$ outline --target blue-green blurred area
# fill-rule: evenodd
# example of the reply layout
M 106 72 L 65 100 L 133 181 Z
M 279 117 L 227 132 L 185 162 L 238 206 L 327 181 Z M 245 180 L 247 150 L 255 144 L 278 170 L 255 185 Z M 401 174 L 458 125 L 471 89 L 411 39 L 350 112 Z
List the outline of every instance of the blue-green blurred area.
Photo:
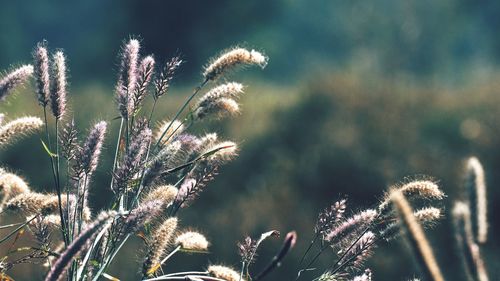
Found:
M 443 205 L 448 215 L 454 200 L 464 198 L 463 181 L 464 159 L 475 154 L 483 161 L 487 175 L 491 239 L 483 249 L 491 280 L 499 279 L 500 223 L 498 219 L 500 193 L 496 187 L 500 182 L 500 82 L 500 2 L 463 0 L 421 1 L 374 0 L 326 1 L 287 0 L 265 1 L 108 1 L 88 0 L 81 1 L 2 1 L 0 7 L 0 69 L 31 62 L 30 52 L 36 43 L 45 38 L 52 50 L 62 47 L 67 55 L 70 71 L 70 107 L 83 137 L 93 122 L 103 119 L 111 123 L 103 156 L 91 190 L 91 206 L 95 212 L 108 206 L 112 194 L 109 189 L 110 171 L 119 122 L 112 119 L 118 115 L 112 94 L 118 61 L 116 55 L 123 40 L 133 36 L 141 38 L 143 55 L 153 53 L 159 63 L 179 53 L 186 61 L 173 83 L 171 92 L 160 100 L 154 120 L 171 117 L 201 79 L 202 66 L 213 56 L 228 47 L 239 45 L 264 51 L 270 58 L 268 67 L 262 71 L 253 67 L 229 76 L 248 85 L 241 101 L 243 114 L 230 120 L 197 124 L 191 129 L 198 134 L 215 131 L 223 138 L 237 141 L 241 148 L 239 159 L 224 167 L 198 200 L 180 213 L 181 224 L 204 232 L 212 243 L 209 255 L 178 255 L 165 267 L 165 271 L 202 269 L 210 262 L 240 267 L 236 243 L 246 235 L 257 236 L 270 229 L 299 231 L 298 245 L 282 265 L 268 280 L 293 280 L 301 256 L 308 244 L 318 212 L 338 198 L 348 197 L 349 213 L 375 205 L 389 185 L 417 178 L 433 177 L 448 195 Z M 35 190 L 51 191 L 52 181 L 48 159 L 40 143 L 40 136 L 35 135 L 0 151 L 2 164 L 25 178 Z M 375 280 L 406 280 L 419 273 L 403 240 L 381 245 L 367 265 L 373 269 Z M 451 223 L 448 218 L 427 233 L 448 280 L 466 280 L 460 272 L 461 264 L 455 253 Z M 127 246 L 108 272 L 122 280 L 137 280 L 142 257 L 141 242 L 138 237 Z M 36 103 L 33 84 L 19 90 L 0 105 L 8 119 L 24 115 L 43 116 Z M 17 280 L 39 280 L 43 274 L 43 268 L 26 265 L 7 272 Z M 265 241 L 253 270 L 256 274 L 280 247 L 280 240 Z M 317 265 L 318 271 L 307 273 L 302 280 L 311 280 L 333 261 L 334 253 L 327 253 Z M 147 98 L 144 113 L 152 106 Z

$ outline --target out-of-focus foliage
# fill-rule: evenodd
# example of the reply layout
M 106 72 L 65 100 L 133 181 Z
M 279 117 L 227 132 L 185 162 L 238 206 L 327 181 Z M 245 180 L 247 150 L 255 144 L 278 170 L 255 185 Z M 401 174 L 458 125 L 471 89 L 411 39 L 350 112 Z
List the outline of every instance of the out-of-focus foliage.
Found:
M 116 53 L 122 39 L 133 33 L 144 39 L 146 53 L 153 52 L 166 57 L 180 51 L 187 60 L 175 89 L 162 103 L 157 118 L 171 116 L 191 89 L 183 89 L 183 81 L 199 80 L 200 66 L 218 49 L 240 43 L 261 48 L 271 57 L 269 67 L 262 73 L 254 72 L 254 79 L 243 101 L 243 115 L 214 129 L 233 139 L 240 140 L 242 149 L 238 160 L 222 170 L 221 174 L 194 205 L 181 219 L 204 230 L 213 242 L 209 260 L 239 263 L 235 244 L 246 234 L 257 235 L 270 229 L 298 230 L 299 244 L 276 274 L 280 280 L 289 280 L 294 275 L 298 260 L 310 237 L 317 213 L 341 195 L 347 196 L 353 209 L 369 206 L 390 185 L 408 176 L 425 174 L 437 180 L 449 197 L 446 208 L 460 195 L 464 159 L 474 153 L 481 159 L 485 168 L 489 192 L 492 237 L 498 236 L 500 225 L 498 221 L 500 194 L 495 186 L 500 184 L 500 92 L 498 66 L 500 58 L 500 1 L 426 1 L 308 1 L 304 0 L 248 1 L 110 1 L 88 0 L 75 2 L 3 1 L 0 12 L 0 68 L 7 68 L 11 63 L 28 61 L 31 47 L 42 38 L 47 38 L 51 47 L 63 47 L 68 55 L 71 78 L 71 103 L 78 109 L 76 119 L 80 128 L 86 128 L 99 117 L 110 120 L 118 115 L 112 102 L 112 86 L 115 80 Z M 51 183 L 50 172 L 39 173 L 48 163 L 29 159 L 45 159 L 39 140 L 35 137 L 0 153 L 3 161 L 41 189 L 49 191 Z M 417 271 L 401 243 L 381 247 L 371 262 L 375 280 L 403 280 Z M 435 230 L 428 231 L 446 275 L 452 280 L 460 280 L 456 269 L 459 262 L 452 253 L 450 223 L 446 220 Z M 23 113 L 40 114 L 30 87 L 1 107 L 1 111 L 18 116 Z M 495 240 L 486 247 L 485 259 L 492 278 L 498 276 L 499 244 Z M 184 270 L 205 265 L 206 256 L 173 259 L 172 265 Z M 273 254 L 272 245 L 279 246 L 279 240 L 261 248 L 257 268 Z M 110 195 L 106 182 L 101 182 L 101 192 L 92 195 L 100 200 L 97 208 L 104 206 Z M 126 272 L 126 268 L 114 268 L 112 273 L 126 280 L 135 280 L 134 272 Z M 131 245 L 129 255 L 124 255 L 115 263 L 121 265 L 138 261 Z M 103 163 L 95 181 L 108 179 L 110 163 Z M 108 141 L 105 159 L 112 159 L 112 141 Z M 29 279 L 24 266 L 13 274 Z M 321 261 L 325 266 L 333 262 L 326 257 Z

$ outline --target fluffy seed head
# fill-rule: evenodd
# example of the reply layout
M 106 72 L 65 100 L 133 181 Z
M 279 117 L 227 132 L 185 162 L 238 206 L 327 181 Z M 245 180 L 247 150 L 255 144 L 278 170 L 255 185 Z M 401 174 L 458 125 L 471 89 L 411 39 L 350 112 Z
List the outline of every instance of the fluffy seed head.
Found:
M 436 221 L 442 217 L 442 212 L 439 208 L 431 207 L 425 207 L 414 212 L 414 215 L 420 223 L 424 223 Z
M 66 78 L 67 71 L 64 53 L 61 51 L 57 51 L 53 56 L 52 74 L 54 79 L 52 85 L 50 93 L 51 106 L 52 112 L 56 119 L 60 119 L 64 114 L 66 109 L 67 81 L 67 76 Z
M 153 232 L 150 240 L 148 244 L 149 248 L 145 261 L 143 265 L 143 273 L 147 276 L 152 274 L 158 269 L 160 265 L 161 259 L 170 244 L 178 224 L 177 218 L 173 217 L 166 220 Z
M 479 160 L 475 157 L 468 158 L 466 169 L 466 184 L 469 194 L 472 217 L 473 231 L 476 237 L 477 242 L 481 243 L 485 243 L 487 239 L 488 230 L 487 207 L 487 200 L 484 170 Z
M 243 86 L 239 83 L 234 82 L 231 82 L 218 86 L 212 89 L 203 96 L 199 100 L 195 106 L 194 117 L 198 119 L 202 119 L 206 117 L 212 117 L 219 119 L 225 116 L 232 115 L 239 113 L 239 105 L 234 99 L 240 96 L 243 92 Z
M 331 243 L 338 241 L 350 235 L 354 232 L 363 232 L 367 226 L 371 224 L 377 215 L 377 211 L 372 209 L 367 209 L 351 217 L 342 223 L 335 227 L 325 236 L 325 240 Z
M 0 128 L 0 147 L 8 145 L 11 141 L 15 139 L 31 133 L 39 129 L 44 123 L 40 118 L 27 116 L 28 117 L 22 117 L 9 122 Z
M 0 81 L 0 101 L 4 100 L 9 93 L 16 87 L 23 84 L 33 75 L 34 69 L 32 65 L 24 65 L 6 74 Z
M 33 52 L 34 66 L 34 73 L 36 81 L 36 91 L 38 99 L 39 104 L 44 107 L 46 106 L 49 100 L 50 86 L 49 61 L 47 49 L 44 42 L 39 42 Z
M 117 85 L 116 87 L 118 107 L 122 117 L 127 118 L 131 115 L 133 107 L 133 101 L 132 96 L 137 86 L 137 72 L 139 55 L 140 45 L 139 41 L 135 39 L 131 39 L 128 43 L 123 46 L 120 55 L 121 60 Z
M 205 69 L 203 75 L 206 80 L 215 80 L 226 73 L 230 70 L 238 66 L 253 65 L 257 65 L 263 68 L 267 65 L 268 58 L 261 53 L 257 51 L 253 50 L 249 51 L 243 48 L 235 48 L 223 54 L 217 58 L 212 61 Z
M 405 184 L 398 188 L 402 193 L 406 197 L 412 198 L 429 199 L 442 200 L 445 196 L 445 195 L 434 182 L 426 180 L 419 180 L 415 181 Z M 387 194 L 384 201 L 379 205 L 379 210 L 385 210 L 389 206 L 390 202 L 390 196 L 391 195 Z
M 78 167 L 81 172 L 85 174 L 89 175 L 93 173 L 97 167 L 101 151 L 103 144 L 107 126 L 107 122 L 101 121 L 94 125 L 93 129 L 90 132 L 81 150 L 80 155 L 77 160 L 78 160 Z
M 166 94 L 169 88 L 171 80 L 172 80 L 176 71 L 183 62 L 179 56 L 174 56 L 170 61 L 165 64 L 159 74 L 154 81 L 155 89 L 154 96 L 153 94 L 154 99 L 158 99 L 162 95 Z
M 146 224 L 160 215 L 161 209 L 163 203 L 159 200 L 155 200 L 153 201 L 149 201 L 142 203 L 135 209 L 130 212 L 125 221 L 124 229 L 124 233 L 134 233 L 144 226 Z
M 357 276 L 352 279 L 352 281 L 371 281 L 372 279 L 372 274 L 370 269 L 366 269 L 362 275 Z
M 168 120 L 163 120 L 159 125 L 156 131 L 155 132 L 154 137 L 156 142 L 159 141 L 163 134 L 163 137 L 161 143 L 162 145 L 166 145 L 167 143 L 172 141 L 176 136 L 183 132 L 184 128 L 184 126 L 181 121 L 175 120 L 172 122 Z
M 207 251 L 208 249 L 209 243 L 205 237 L 201 234 L 197 232 L 191 231 L 186 231 L 188 232 L 184 232 L 177 236 L 175 240 L 175 244 L 181 246 L 182 249 L 190 251 Z
M 207 271 L 209 272 L 210 276 L 228 281 L 243 281 L 246 279 L 240 279 L 240 275 L 238 272 L 231 268 L 226 266 L 220 265 L 212 265 L 208 267 Z
M 30 190 L 28 186 L 23 179 L 16 175 L 12 173 L 0 173 L 0 208 L 2 208 L 5 202 L 10 199 L 20 194 L 29 192 Z
M 141 60 L 140 65 L 139 63 L 138 71 L 137 84 L 132 96 L 133 100 L 133 107 L 132 112 L 135 116 L 139 112 L 142 102 L 146 96 L 147 92 L 148 85 L 150 84 L 154 69 L 155 61 L 153 56 L 147 56 Z
M 144 197 L 143 202 L 158 200 L 159 200 L 163 203 L 165 207 L 172 203 L 176 197 L 178 192 L 178 190 L 175 186 L 169 185 L 163 185 L 155 188 Z

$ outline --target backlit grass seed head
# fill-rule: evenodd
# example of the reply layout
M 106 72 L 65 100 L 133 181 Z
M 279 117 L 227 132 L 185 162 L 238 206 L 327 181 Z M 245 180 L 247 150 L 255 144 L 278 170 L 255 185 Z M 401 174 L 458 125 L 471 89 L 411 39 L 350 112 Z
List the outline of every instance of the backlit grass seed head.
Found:
M 445 194 L 439 189 L 438 185 L 431 181 L 425 180 L 418 180 L 420 181 L 415 181 L 405 184 L 397 189 L 402 192 L 404 196 L 411 198 L 430 199 L 440 200 L 444 198 Z M 385 210 L 389 206 L 390 202 L 390 196 L 391 195 L 387 194 L 383 202 L 379 206 L 379 210 Z
M 169 120 L 163 120 L 159 125 L 154 134 L 154 138 L 156 142 L 160 140 L 163 134 L 164 135 L 161 142 L 162 145 L 166 145 L 167 143 L 172 141 L 177 135 L 181 134 L 184 130 L 184 126 L 181 121 L 175 120 L 172 122 Z M 172 123 L 171 125 L 169 124 Z
M 142 102 L 147 94 L 147 89 L 151 81 L 154 69 L 155 61 L 152 55 L 147 57 L 143 58 L 140 63 L 138 68 L 138 72 L 137 85 L 132 97 L 133 99 L 133 115 L 137 114 L 141 107 Z
M 425 207 L 414 212 L 414 215 L 421 224 L 426 223 L 434 222 L 442 217 L 442 212 L 439 208 L 431 207 Z
M 235 48 L 230 50 L 213 60 L 204 70 L 203 75 L 206 80 L 215 80 L 229 71 L 239 66 L 254 65 L 260 66 L 262 69 L 266 66 L 269 59 L 261 53 L 257 51 L 253 50 L 250 51 L 243 48 Z
M 343 199 L 336 202 L 319 214 L 317 222 L 314 229 L 316 234 L 325 235 L 327 231 L 329 231 L 333 228 L 335 224 L 339 223 L 344 216 L 346 208 L 346 199 Z
M 25 215 L 29 215 L 38 214 L 42 212 L 42 208 L 43 209 L 58 203 L 52 199 L 54 199 L 52 195 L 33 192 L 27 192 L 18 195 L 7 201 L 5 205 L 5 209 L 13 212 L 17 212 L 21 213 Z
M 480 243 L 485 243 L 487 239 L 488 230 L 487 207 L 487 199 L 484 169 L 479 161 L 475 156 L 468 159 L 466 167 L 466 184 L 469 194 L 472 217 L 473 231 L 476 237 L 475 239 Z
M 177 196 L 178 190 L 175 186 L 171 185 L 163 185 L 156 187 L 143 198 L 142 202 L 152 201 L 157 200 L 159 200 L 163 203 L 165 207 L 171 204 Z
M 334 243 L 350 235 L 354 232 L 363 232 L 366 228 L 368 226 L 373 222 L 377 215 L 377 211 L 372 209 L 367 209 L 349 218 L 342 223 L 335 227 L 326 235 L 324 239 L 330 243 Z
M 182 250 L 195 251 L 199 251 L 203 252 L 208 250 L 209 243 L 205 237 L 205 236 L 197 232 L 192 231 L 188 231 L 182 233 L 177 236 L 175 240 L 175 244 L 181 246 Z
M 36 81 L 36 91 L 39 104 L 44 107 L 48 104 L 49 99 L 50 87 L 50 76 L 49 61 L 48 52 L 44 42 L 39 42 L 33 52 L 34 66 L 34 74 Z
M 140 45 L 139 41 L 135 39 L 131 39 L 122 48 L 120 55 L 121 60 L 120 64 L 118 81 L 116 87 L 118 107 L 122 117 L 127 118 L 131 115 L 133 107 L 133 101 L 132 96 L 134 93 L 137 86 L 137 74 L 139 55 Z
M 207 159 L 211 161 L 216 161 L 220 163 L 222 162 L 226 162 L 234 159 L 237 155 L 238 151 L 238 147 L 236 143 L 229 141 L 225 141 L 216 144 L 206 149 L 203 153 L 204 154 L 208 154 Z
M 362 235 L 360 239 L 356 242 L 354 244 L 348 252 L 343 260 L 346 261 L 353 260 L 345 265 L 350 267 L 351 265 L 355 268 L 359 268 L 372 254 L 372 250 L 376 239 L 374 232 L 368 231 Z
M 166 94 L 169 88 L 171 80 L 172 80 L 176 71 L 184 61 L 178 56 L 175 56 L 168 62 L 164 65 L 162 70 L 159 73 L 154 82 L 155 90 L 153 97 L 156 99 L 165 94 Z
M 155 200 L 153 201 L 148 201 L 140 204 L 137 208 L 132 210 L 125 220 L 124 233 L 134 233 L 143 227 L 152 220 L 160 216 L 163 204 L 160 200 Z
M 444 281 L 441 271 L 438 265 L 431 247 L 425 235 L 423 230 L 416 217 L 414 216 L 413 211 L 402 190 L 393 189 L 389 193 L 389 197 L 394 205 L 396 210 L 399 215 L 401 221 L 402 227 L 406 230 L 408 234 L 407 236 L 413 251 L 416 258 L 421 264 L 422 273 L 426 276 L 428 280 L 439 281 Z
M 201 120 L 208 118 L 219 119 L 230 116 L 234 116 L 240 113 L 240 109 L 238 104 L 235 100 L 228 98 L 220 98 L 210 103 L 205 106 L 201 106 L 196 109 L 193 115 L 196 119 Z
M 29 192 L 31 191 L 25 181 L 20 177 L 12 173 L 4 173 L 6 172 L 0 174 L 0 209 L 4 207 L 2 206 L 10 199 L 18 195 Z
M 231 268 L 226 266 L 220 265 L 210 265 L 207 270 L 211 277 L 212 276 L 223 280 L 230 281 L 243 281 L 246 279 L 240 279 L 240 275 L 238 272 Z
M 98 216 L 96 220 L 89 225 L 80 235 L 73 240 L 73 241 L 60 256 L 56 261 L 44 281 L 58 281 L 63 280 L 65 275 L 64 273 L 69 266 L 75 258 L 83 250 L 97 233 L 101 229 L 110 221 L 110 219 L 116 216 L 116 212 L 112 211 L 108 212 L 103 212 Z
M 156 267 L 160 264 L 161 260 L 170 244 L 174 234 L 177 228 L 178 222 L 177 218 L 173 217 L 166 220 L 158 227 L 154 230 L 152 234 L 150 239 L 148 239 L 148 244 L 149 250 L 146 256 L 145 261 L 143 265 L 143 274 L 147 276 L 154 273 Z
M 60 119 L 64 115 L 66 108 L 67 83 L 67 79 L 66 74 L 67 74 L 66 61 L 63 51 L 58 51 L 53 55 L 52 64 L 52 69 L 53 81 L 50 93 L 51 106 L 52 112 L 56 119 Z
M 102 121 L 95 124 L 85 141 L 84 145 L 83 145 L 78 158 L 78 165 L 81 172 L 85 174 L 89 175 L 93 173 L 97 167 L 107 127 L 107 122 Z
M 9 144 L 14 140 L 31 133 L 34 132 L 43 126 L 43 122 L 40 118 L 36 117 L 32 117 L 28 116 L 29 117 L 22 117 L 9 122 L 6 124 L 0 127 L 0 148 Z
M 8 73 L 2 78 L 0 80 L 0 101 L 5 100 L 6 97 L 14 88 L 23 84 L 33 75 L 34 69 L 32 65 L 24 65 Z

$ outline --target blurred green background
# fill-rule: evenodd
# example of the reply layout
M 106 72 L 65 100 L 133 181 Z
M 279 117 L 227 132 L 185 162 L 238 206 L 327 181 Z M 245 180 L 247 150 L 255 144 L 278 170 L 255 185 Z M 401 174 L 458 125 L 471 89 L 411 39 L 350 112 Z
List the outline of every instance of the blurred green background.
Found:
M 448 195 L 444 207 L 449 210 L 454 200 L 462 198 L 463 162 L 470 155 L 478 155 L 485 167 L 488 185 L 491 238 L 484 250 L 488 269 L 493 281 L 500 277 L 499 260 L 499 222 L 500 144 L 500 1 L 444 0 L 440 1 L 350 0 L 171 1 L 88 0 L 84 1 L 2 1 L 0 12 L 0 70 L 31 61 L 30 52 L 38 40 L 47 39 L 51 49 L 63 48 L 67 55 L 70 71 L 71 108 L 82 132 L 99 119 L 111 120 L 117 115 L 113 94 L 117 65 L 116 54 L 123 40 L 135 35 L 142 39 L 142 54 L 154 53 L 157 60 L 162 61 L 179 52 L 186 61 L 174 82 L 171 93 L 162 100 L 156 115 L 158 119 L 171 117 L 201 78 L 202 67 L 209 58 L 228 47 L 239 45 L 264 51 L 271 59 L 265 71 L 250 69 L 230 77 L 249 86 L 242 102 L 243 114 L 230 120 L 205 124 L 194 129 L 200 133 L 214 131 L 241 144 L 240 158 L 226 166 L 192 207 L 181 212 L 182 224 L 205 232 L 212 243 L 210 254 L 199 256 L 178 255 L 165 270 L 204 268 L 208 262 L 220 262 L 239 267 L 236 243 L 246 235 L 257 236 L 270 229 L 299 231 L 299 242 L 292 255 L 268 280 L 291 280 L 296 273 L 297 264 L 311 236 L 317 213 L 340 196 L 347 196 L 351 212 L 374 205 L 390 184 L 425 175 L 436 179 Z M 36 190 L 51 190 L 51 180 L 47 159 L 37 137 L 32 137 L 0 152 L 2 164 L 24 176 Z M 403 241 L 396 241 L 388 245 L 381 245 L 367 266 L 373 268 L 375 280 L 406 280 L 418 272 Z M 428 234 L 448 280 L 464 280 L 459 271 L 461 265 L 453 250 L 451 223 L 446 219 Z M 102 208 L 111 194 L 108 187 L 117 121 L 113 121 L 104 156 L 92 189 L 92 209 Z M 137 238 L 115 262 L 109 273 L 123 280 L 138 280 L 141 257 Z M 9 119 L 26 114 L 41 116 L 31 85 L 0 105 Z M 26 265 L 9 272 L 16 280 L 38 280 L 42 278 L 41 267 Z M 258 271 L 279 247 L 280 240 L 264 243 L 254 270 Z M 326 254 L 318 265 L 320 270 L 333 262 L 333 255 Z M 304 280 L 311 280 L 314 274 L 305 276 Z

